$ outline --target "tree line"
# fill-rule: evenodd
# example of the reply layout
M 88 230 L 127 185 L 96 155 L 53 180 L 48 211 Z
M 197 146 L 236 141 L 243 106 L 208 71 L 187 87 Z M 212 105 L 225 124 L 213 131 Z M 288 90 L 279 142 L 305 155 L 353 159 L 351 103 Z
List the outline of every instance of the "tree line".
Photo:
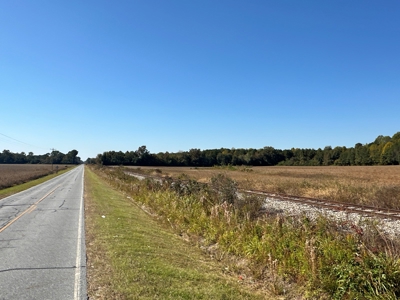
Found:
M 77 150 L 72 150 L 65 154 L 59 151 L 55 150 L 54 149 L 51 153 L 47 153 L 42 155 L 34 155 L 32 151 L 27 154 L 24 152 L 18 153 L 14 153 L 8 150 L 4 150 L 0 155 L 0 164 L 78 164 L 82 163 Z
M 323 149 L 304 149 L 294 148 L 286 150 L 275 149 L 272 147 L 265 147 L 261 149 L 230 149 L 224 148 L 207 150 L 191 149 L 188 151 L 181 151 L 176 153 L 162 152 L 155 154 L 150 153 L 146 146 L 141 146 L 135 151 L 107 151 L 102 154 L 98 154 L 96 158 L 88 158 L 87 163 L 107 165 L 127 165 L 150 166 L 182 166 L 205 167 L 220 165 L 236 165 L 269 166 L 281 165 L 288 166 L 325 166 L 336 165 L 343 166 L 366 165 L 396 165 L 400 164 L 400 132 L 398 132 L 391 137 L 379 135 L 373 143 L 365 144 L 358 143 L 353 147 L 335 147 L 327 146 Z

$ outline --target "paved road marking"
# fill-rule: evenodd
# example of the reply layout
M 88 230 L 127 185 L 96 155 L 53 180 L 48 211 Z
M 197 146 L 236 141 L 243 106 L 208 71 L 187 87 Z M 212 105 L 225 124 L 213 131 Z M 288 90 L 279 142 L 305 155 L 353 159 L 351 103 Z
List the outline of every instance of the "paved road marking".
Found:
M 36 209 L 37 205 L 38 204 L 47 197 L 51 195 L 60 185 L 59 185 L 56 187 L 40 199 L 23 212 L 17 216 L 3 227 L 0 229 L 0 233 L 3 231 L 19 219 L 24 215 L 31 212 L 35 209 Z
M 80 293 L 81 293 L 80 283 L 81 279 L 81 254 L 82 232 L 82 226 L 83 208 L 84 186 L 84 170 L 82 173 L 82 188 L 80 205 L 79 214 L 78 228 L 77 245 L 76 261 L 75 278 L 74 296 L 74 300 L 79 300 L 81 297 Z

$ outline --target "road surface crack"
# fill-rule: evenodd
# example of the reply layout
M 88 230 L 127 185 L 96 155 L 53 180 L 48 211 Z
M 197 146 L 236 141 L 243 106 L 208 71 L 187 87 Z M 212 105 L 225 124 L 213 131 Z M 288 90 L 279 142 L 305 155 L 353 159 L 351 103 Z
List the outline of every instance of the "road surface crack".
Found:
M 66 199 L 64 199 L 62 203 L 59 207 L 60 209 L 65 203 Z

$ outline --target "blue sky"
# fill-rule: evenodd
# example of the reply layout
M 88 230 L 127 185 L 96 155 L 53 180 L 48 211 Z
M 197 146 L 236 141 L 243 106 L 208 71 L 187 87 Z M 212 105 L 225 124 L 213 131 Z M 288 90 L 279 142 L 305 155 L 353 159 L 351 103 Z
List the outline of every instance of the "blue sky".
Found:
M 355 143 L 370 143 L 379 135 L 392 135 L 400 130 L 400 2 L 396 0 L 386 1 L 224 1 L 193 0 L 171 1 L 42 1 L 0 1 L 0 151 L 47 153 L 53 148 L 65 153 L 75 148 L 83 160 L 109 150 L 134 150 L 145 144 L 151 153 L 184 151 L 194 148 L 259 148 L 270 146 L 278 149 L 301 148 L 322 148 L 328 145 L 353 147 Z

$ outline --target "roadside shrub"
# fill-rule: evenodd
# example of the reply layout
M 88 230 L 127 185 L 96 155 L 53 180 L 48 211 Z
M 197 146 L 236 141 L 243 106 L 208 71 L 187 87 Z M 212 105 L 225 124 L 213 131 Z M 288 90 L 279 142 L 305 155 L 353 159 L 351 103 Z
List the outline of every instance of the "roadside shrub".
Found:
M 237 214 L 239 218 L 244 219 L 250 220 L 254 220 L 258 217 L 259 217 L 261 212 L 264 200 L 262 196 L 256 195 L 250 195 L 244 194 L 244 195 L 236 200 L 234 204 L 235 209 Z
M 223 174 L 219 174 L 211 178 L 210 188 L 212 192 L 212 197 L 215 203 L 221 204 L 225 202 L 231 204 L 235 204 L 238 199 L 238 186 L 236 182 L 230 178 Z
M 335 283 L 332 287 L 333 299 L 398 299 L 400 296 L 400 265 L 398 260 L 389 259 L 382 254 L 375 256 L 367 255 L 364 257 L 356 257 L 349 261 L 343 261 L 332 266 L 330 276 L 333 277 L 331 282 Z

